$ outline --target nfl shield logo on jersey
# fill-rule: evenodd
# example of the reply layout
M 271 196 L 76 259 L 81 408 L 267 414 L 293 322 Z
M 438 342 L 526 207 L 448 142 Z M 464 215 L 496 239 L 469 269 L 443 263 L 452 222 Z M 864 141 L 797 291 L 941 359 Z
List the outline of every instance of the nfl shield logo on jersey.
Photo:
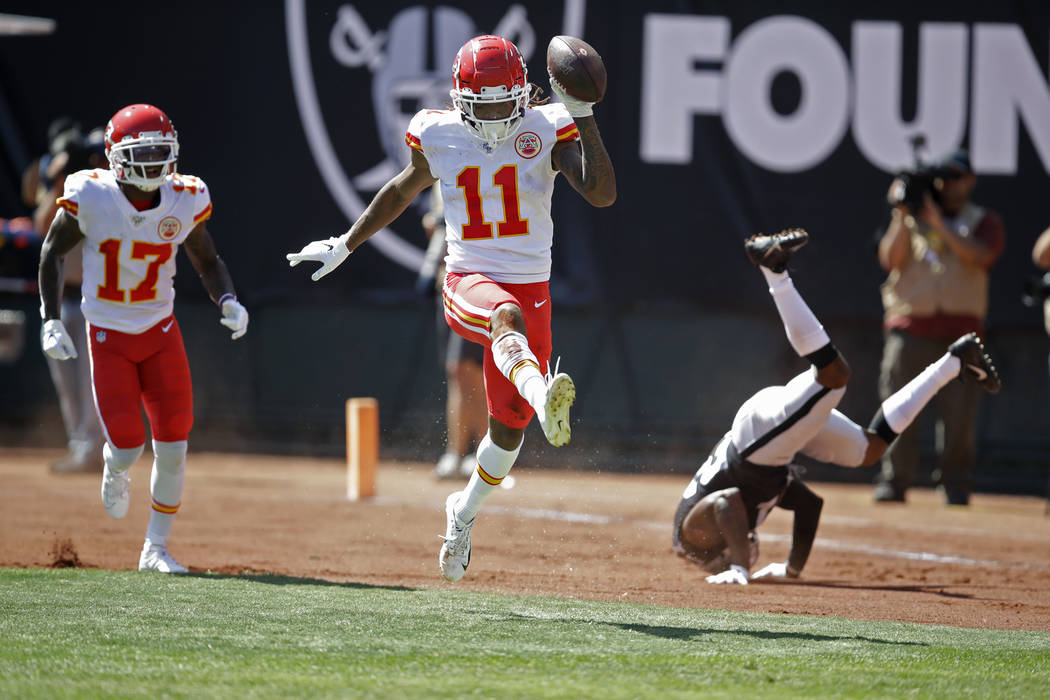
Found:
M 98 343 L 102 343 L 106 341 L 106 332 L 102 330 L 96 331 L 96 340 Z
M 533 132 L 524 132 L 517 137 L 515 141 L 515 150 L 519 156 L 526 159 L 530 159 L 536 156 L 541 150 L 542 146 L 542 142 L 539 136 Z
M 158 234 L 162 240 L 172 240 L 178 235 L 181 230 L 181 222 L 175 217 L 168 216 L 160 221 L 158 227 Z

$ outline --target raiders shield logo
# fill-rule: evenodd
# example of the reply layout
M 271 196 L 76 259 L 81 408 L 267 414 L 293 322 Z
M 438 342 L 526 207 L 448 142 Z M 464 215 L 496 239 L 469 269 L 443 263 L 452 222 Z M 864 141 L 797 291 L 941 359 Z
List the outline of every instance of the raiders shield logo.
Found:
M 158 234 L 161 239 L 166 240 L 172 240 L 178 235 L 181 230 L 181 222 L 175 217 L 168 216 L 160 221 L 158 227 Z
M 411 152 L 405 145 L 406 128 L 416 112 L 423 108 L 444 109 L 449 100 L 452 62 L 459 47 L 473 36 L 493 32 L 514 41 L 527 62 L 532 56 L 539 60 L 533 69 L 542 75 L 542 47 L 537 48 L 537 37 L 582 33 L 582 26 L 569 31 L 556 26 L 534 27 L 525 7 L 514 0 L 465 4 L 465 10 L 456 3 L 397 3 L 397 8 L 351 0 L 310 0 L 287 0 L 283 3 L 287 28 L 288 54 L 296 103 L 306 139 L 330 195 L 350 222 L 357 220 L 376 191 L 407 165 Z M 370 238 L 368 242 L 393 261 L 415 272 L 423 262 L 424 252 L 397 232 L 410 229 L 414 239 L 418 225 L 413 217 L 404 217 Z M 519 146 L 522 157 L 531 157 L 540 150 L 538 141 Z M 345 99 L 345 94 L 371 95 L 371 103 Z M 329 129 L 328 125 L 355 123 L 355 128 Z M 371 109 L 375 126 L 360 117 Z M 564 12 L 551 11 L 551 16 L 562 17 Z M 360 127 L 373 131 L 364 135 Z
M 540 137 L 535 132 L 524 132 L 515 138 L 515 151 L 521 157 L 527 159 L 531 159 L 540 153 L 542 145 Z

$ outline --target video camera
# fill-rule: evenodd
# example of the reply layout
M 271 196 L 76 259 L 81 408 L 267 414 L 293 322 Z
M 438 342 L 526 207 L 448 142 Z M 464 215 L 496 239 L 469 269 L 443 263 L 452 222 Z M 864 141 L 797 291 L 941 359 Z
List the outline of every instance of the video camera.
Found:
M 926 146 L 926 138 L 924 134 L 916 133 L 909 140 L 913 153 L 914 165 L 912 169 L 899 172 L 888 195 L 889 206 L 903 205 L 912 216 L 916 216 L 924 204 L 925 195 L 929 193 L 934 201 L 939 204 L 940 193 L 934 185 L 935 180 L 946 175 L 946 169 L 926 162 L 921 155 Z
M 1025 306 L 1032 306 L 1041 305 L 1050 295 L 1050 271 L 1040 276 L 1034 275 L 1025 280 L 1022 297 L 1022 301 Z

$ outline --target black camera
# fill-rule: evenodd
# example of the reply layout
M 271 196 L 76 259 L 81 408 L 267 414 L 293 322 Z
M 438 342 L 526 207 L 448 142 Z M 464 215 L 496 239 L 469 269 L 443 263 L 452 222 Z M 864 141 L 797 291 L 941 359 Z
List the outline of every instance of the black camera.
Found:
M 1027 306 L 1032 306 L 1041 305 L 1050 295 L 1050 271 L 1040 276 L 1034 275 L 1025 280 L 1022 297 L 1022 302 Z
M 922 157 L 921 152 L 926 147 L 926 138 L 922 133 L 917 133 L 908 139 L 912 147 L 915 165 L 912 169 L 901 171 L 895 176 L 895 182 L 888 195 L 888 203 L 892 206 L 903 205 L 913 217 L 923 208 L 926 194 L 930 194 L 935 203 L 939 203 L 939 191 L 934 185 L 936 179 L 944 176 L 945 168 L 927 164 Z

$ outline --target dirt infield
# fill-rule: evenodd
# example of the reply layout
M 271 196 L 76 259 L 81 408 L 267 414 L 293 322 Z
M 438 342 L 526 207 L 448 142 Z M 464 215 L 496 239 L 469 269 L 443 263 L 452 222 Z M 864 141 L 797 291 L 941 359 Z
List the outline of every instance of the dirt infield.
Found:
M 810 486 L 826 500 L 817 542 L 802 579 L 789 583 L 728 587 L 705 585 L 702 571 L 671 554 L 670 519 L 688 477 L 621 475 L 515 470 L 516 488 L 499 491 L 485 503 L 474 532 L 472 562 L 466 578 L 454 586 L 441 579 L 436 562 L 444 525 L 443 503 L 457 483 L 432 481 L 427 464 L 381 464 L 377 499 L 368 503 L 347 502 L 344 465 L 338 461 L 191 453 L 184 499 L 169 548 L 175 556 L 193 570 L 229 573 L 270 572 L 299 577 L 423 588 L 444 588 L 793 614 L 833 615 L 870 620 L 893 620 L 972 627 L 1050 631 L 1050 525 L 1042 499 L 977 494 L 969 508 L 946 508 L 931 490 L 914 490 L 907 505 L 873 505 L 869 487 L 817 483 Z M 149 515 L 149 454 L 133 467 L 131 512 L 122 522 L 110 519 L 100 504 L 98 475 L 53 476 L 45 468 L 58 451 L 5 451 L 0 460 L 0 566 L 73 566 L 134 569 Z M 787 556 L 792 514 L 777 509 L 760 530 L 761 564 Z

